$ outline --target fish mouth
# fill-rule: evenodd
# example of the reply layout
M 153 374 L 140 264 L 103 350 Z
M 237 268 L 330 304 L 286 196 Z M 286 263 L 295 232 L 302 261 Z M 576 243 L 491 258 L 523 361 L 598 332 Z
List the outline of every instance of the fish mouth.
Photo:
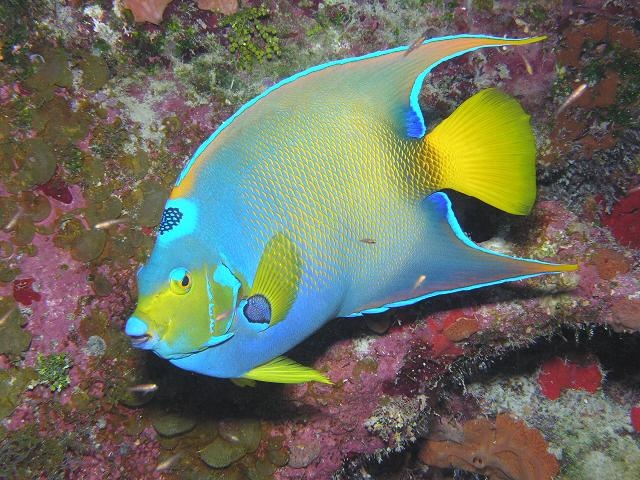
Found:
M 147 334 L 143 334 L 145 335 L 134 336 L 130 336 L 131 343 L 133 347 L 140 348 L 144 349 L 145 344 L 151 339 L 151 335 Z
M 157 343 L 157 337 L 150 334 L 140 335 L 136 336 L 130 335 L 131 345 L 136 348 L 144 350 L 152 350 Z
M 128 320 L 125 327 L 125 332 L 130 338 L 133 347 L 146 350 L 152 349 L 157 344 L 157 336 L 152 334 L 149 330 L 148 323 L 133 315 Z

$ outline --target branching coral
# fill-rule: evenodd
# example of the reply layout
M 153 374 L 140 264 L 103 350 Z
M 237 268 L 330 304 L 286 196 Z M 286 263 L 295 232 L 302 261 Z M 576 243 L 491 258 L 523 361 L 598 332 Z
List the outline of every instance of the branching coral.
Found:
M 559 466 L 555 457 L 547 451 L 547 445 L 540 431 L 528 427 L 522 422 L 502 413 L 497 416 L 495 423 L 483 418 L 471 420 L 465 423 L 461 435 L 449 433 L 447 440 L 427 440 L 419 455 L 421 460 L 426 464 L 444 468 L 454 467 L 485 475 L 491 480 L 546 480 L 554 478 L 559 473 Z

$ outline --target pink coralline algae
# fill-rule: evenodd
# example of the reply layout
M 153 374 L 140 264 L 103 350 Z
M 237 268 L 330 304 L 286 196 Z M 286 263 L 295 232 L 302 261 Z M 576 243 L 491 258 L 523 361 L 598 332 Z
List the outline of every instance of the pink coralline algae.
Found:
M 600 387 L 603 379 L 603 375 L 599 365 L 594 362 L 584 366 L 566 359 L 555 357 L 544 364 L 541 369 L 538 378 L 538 383 L 543 394 L 547 398 L 551 400 L 555 400 L 559 398 L 563 391 L 567 389 L 583 390 L 594 394 Z

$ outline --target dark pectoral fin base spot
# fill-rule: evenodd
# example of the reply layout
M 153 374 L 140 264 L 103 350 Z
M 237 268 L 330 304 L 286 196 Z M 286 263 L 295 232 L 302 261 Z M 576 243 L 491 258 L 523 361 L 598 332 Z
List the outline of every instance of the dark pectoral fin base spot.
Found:
M 271 320 L 271 305 L 265 296 L 257 294 L 248 298 L 243 310 L 244 315 L 250 323 L 265 324 L 269 324 Z
M 167 207 L 163 212 L 161 222 L 159 228 L 159 236 L 171 230 L 179 224 L 183 216 L 183 214 L 179 208 L 173 207 Z

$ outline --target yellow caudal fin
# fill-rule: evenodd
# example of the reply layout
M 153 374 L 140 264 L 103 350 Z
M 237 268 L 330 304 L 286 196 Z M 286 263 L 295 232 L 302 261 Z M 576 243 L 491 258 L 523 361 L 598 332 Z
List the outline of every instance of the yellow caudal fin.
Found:
M 278 383 L 303 383 L 312 381 L 329 384 L 333 384 L 326 376 L 314 369 L 301 365 L 294 361 L 282 356 L 279 356 L 270 361 L 251 370 L 243 375 L 244 379 L 256 380 L 258 381 Z
M 441 180 L 438 188 L 449 188 L 477 198 L 495 207 L 512 214 L 523 215 L 529 213 L 535 201 L 536 191 L 535 161 L 536 153 L 535 143 L 528 116 L 516 100 L 497 89 L 488 89 L 478 93 L 466 101 L 451 115 L 426 136 L 423 158 L 426 167 L 431 169 L 435 166 Z

